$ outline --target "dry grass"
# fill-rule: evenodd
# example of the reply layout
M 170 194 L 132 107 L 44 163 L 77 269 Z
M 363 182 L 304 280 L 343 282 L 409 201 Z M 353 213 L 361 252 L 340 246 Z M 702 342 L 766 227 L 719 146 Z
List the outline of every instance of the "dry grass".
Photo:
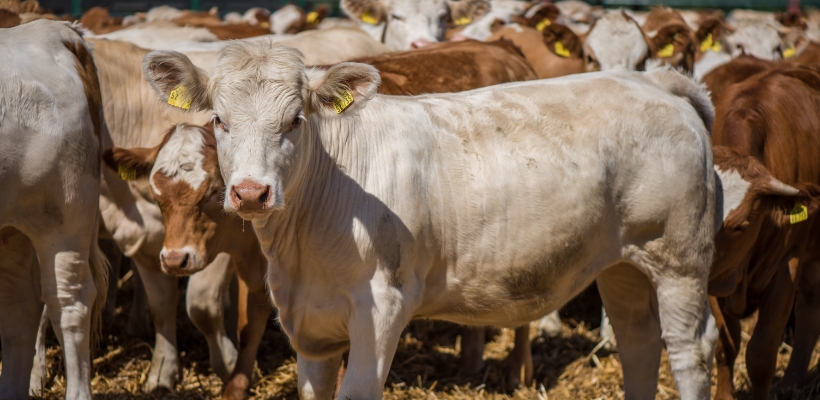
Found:
M 590 325 L 597 325 L 598 302 L 588 293 L 565 309 L 564 325 L 561 336 L 554 338 L 533 335 L 533 349 L 536 383 L 531 387 L 513 390 L 506 386 L 504 360 L 513 343 L 513 332 L 507 329 L 497 330 L 485 348 L 486 366 L 482 372 L 473 376 L 456 377 L 457 359 L 460 350 L 459 327 L 439 322 L 417 321 L 407 328 L 399 346 L 384 393 L 386 399 L 623 399 L 622 376 L 618 354 L 600 350 L 591 354 L 599 340 L 597 329 L 590 329 Z M 219 397 L 223 385 L 209 368 L 206 342 L 185 317 L 178 324 L 182 371 L 181 380 L 173 394 L 167 392 L 144 394 L 140 388 L 147 376 L 152 346 L 144 341 L 126 338 L 118 333 L 124 331 L 126 311 L 119 308 L 116 324 L 104 354 L 99 354 L 94 361 L 96 374 L 92 382 L 95 397 L 102 399 L 211 399 Z M 258 399 L 280 398 L 297 399 L 295 358 L 284 335 L 271 323 L 261 345 L 251 398 Z M 49 362 L 48 391 L 41 396 L 46 399 L 62 399 L 65 386 L 60 349 L 52 339 L 48 350 Z M 662 400 L 679 398 L 665 353 L 662 358 L 657 398 Z M 774 392 L 772 399 L 820 399 L 820 373 L 812 370 L 806 390 L 800 393 Z M 743 353 L 737 363 L 735 385 L 738 400 L 750 398 L 749 388 Z M 784 343 L 778 358 L 778 382 L 788 361 L 791 348 Z M 817 365 L 820 351 L 817 347 L 812 358 L 812 368 Z M 750 337 L 744 332 L 744 347 Z

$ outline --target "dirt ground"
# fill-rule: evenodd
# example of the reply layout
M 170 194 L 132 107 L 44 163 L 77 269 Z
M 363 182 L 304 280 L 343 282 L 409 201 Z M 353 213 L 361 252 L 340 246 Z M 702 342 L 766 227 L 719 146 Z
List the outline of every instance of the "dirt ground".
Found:
M 385 399 L 595 399 L 623 399 L 622 377 L 618 354 L 601 349 L 592 353 L 599 341 L 597 326 L 600 322 L 600 304 L 593 286 L 562 310 L 563 329 L 559 337 L 538 336 L 532 330 L 535 383 L 530 387 L 512 390 L 505 385 L 506 370 L 504 360 L 513 345 L 513 331 L 495 328 L 485 348 L 485 369 L 473 376 L 456 376 L 460 349 L 459 327 L 449 324 L 430 321 L 416 321 L 407 328 L 400 343 L 384 393 Z M 206 341 L 185 316 L 178 319 L 178 341 L 181 354 L 181 379 L 174 392 L 144 393 L 140 390 L 150 366 L 152 340 L 139 340 L 123 335 L 127 321 L 129 290 L 127 283 L 117 298 L 127 305 L 117 308 L 116 321 L 105 341 L 104 350 L 98 351 L 94 360 L 95 376 L 91 382 L 96 399 L 211 399 L 220 397 L 222 384 L 209 367 Z M 277 327 L 272 317 L 260 348 L 251 395 L 252 399 L 297 399 L 295 356 L 285 336 Z M 48 349 L 49 368 L 47 390 L 41 397 L 45 399 L 63 399 L 65 386 L 60 348 L 52 336 Z M 814 369 L 820 356 L 819 346 L 814 351 L 808 385 L 801 393 L 774 393 L 773 399 L 820 399 L 820 373 Z M 678 399 L 679 395 L 664 353 L 656 399 Z M 736 367 L 735 389 L 739 400 L 748 399 L 750 395 L 743 354 Z M 777 385 L 788 361 L 791 347 L 784 342 L 779 353 Z M 744 325 L 743 340 L 748 341 L 748 326 Z M 181 305 L 178 314 L 184 316 L 184 309 Z

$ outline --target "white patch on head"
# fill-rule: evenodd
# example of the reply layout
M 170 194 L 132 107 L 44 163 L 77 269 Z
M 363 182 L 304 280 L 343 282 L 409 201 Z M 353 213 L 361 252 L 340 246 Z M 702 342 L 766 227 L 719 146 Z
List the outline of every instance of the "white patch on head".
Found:
M 781 46 L 781 38 L 774 23 L 763 21 L 754 21 L 741 24 L 737 27 L 736 31 L 727 36 L 727 41 L 730 45 L 730 51 L 733 57 L 737 57 L 744 53 L 765 60 L 777 60 L 781 58 L 779 47 Z
M 649 38 L 653 38 L 657 35 L 658 31 L 649 31 L 651 32 L 647 32 L 646 34 Z
M 635 22 L 626 18 L 619 10 L 609 10 L 596 23 L 588 35 L 585 44 L 585 49 L 589 49 L 596 57 L 602 71 L 609 70 L 620 67 L 634 70 L 638 67 L 638 63 L 644 59 L 649 51 L 642 32 Z
M 296 6 L 289 4 L 274 12 L 270 17 L 271 32 L 275 34 L 285 34 L 290 26 L 301 19 L 301 14 Z
M 202 165 L 203 158 L 202 149 L 205 141 L 199 127 L 184 125 L 178 125 L 158 154 L 151 175 L 150 183 L 151 187 L 157 195 L 161 195 L 160 190 L 155 186 L 153 176 L 159 170 L 175 181 L 182 180 L 189 184 L 193 190 L 198 189 L 208 176 Z
M 491 28 L 495 21 L 499 20 L 506 24 L 510 23 L 514 15 L 521 15 L 528 4 L 528 2 L 513 0 L 495 0 L 491 2 L 491 8 L 489 12 L 477 20 L 465 27 L 458 35 L 481 41 L 484 41 L 492 35 Z
M 751 183 L 743 179 L 739 173 L 735 170 L 722 171 L 716 164 L 714 168 L 717 175 L 722 192 L 722 208 L 723 214 L 721 223 L 726 219 L 730 212 L 738 208 L 747 195 Z

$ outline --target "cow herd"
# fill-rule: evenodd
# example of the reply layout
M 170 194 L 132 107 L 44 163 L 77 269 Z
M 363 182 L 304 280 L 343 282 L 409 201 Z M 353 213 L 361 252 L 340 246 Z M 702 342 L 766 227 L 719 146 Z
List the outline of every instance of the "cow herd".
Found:
M 0 7 L 0 66 L 0 336 L 2 340 L 0 399 L 20 399 L 43 391 L 45 329 L 50 323 L 63 349 L 67 399 L 91 398 L 92 358 L 110 267 L 97 242 L 109 238 L 134 263 L 146 293 L 157 338 L 143 390 L 174 389 L 180 367 L 176 338 L 178 276 L 189 276 L 185 310 L 207 340 L 212 371 L 223 381 L 225 399 L 243 399 L 253 383 L 254 363 L 273 308 L 296 354 L 300 398 L 381 398 L 403 328 L 414 318 L 439 319 L 463 324 L 460 372 L 481 371 L 485 325 L 516 328 L 517 339 L 508 359 L 507 383 L 530 386 L 533 374 L 528 325 L 533 321 L 548 335 L 560 327 L 557 310 L 595 281 L 606 309 L 600 343 L 618 349 L 627 399 L 653 399 L 656 393 L 661 351 L 666 349 L 681 399 L 710 398 L 712 362 L 717 359 L 717 399 L 733 399 L 733 370 L 740 347 L 740 319 L 757 315 L 746 359 L 754 399 L 769 398 L 778 350 L 791 317 L 794 322 L 794 351 L 780 386 L 802 386 L 820 329 L 820 228 L 820 44 L 820 13 L 787 13 L 692 11 L 658 7 L 646 12 L 598 9 L 580 1 L 454 0 L 340 0 L 345 18 L 329 18 L 327 6 L 306 12 L 292 4 L 274 12 L 256 7 L 243 14 L 179 10 L 165 6 L 120 19 L 97 7 L 71 23 L 28 1 Z M 234 275 L 239 281 L 237 344 L 226 333 L 223 299 Z

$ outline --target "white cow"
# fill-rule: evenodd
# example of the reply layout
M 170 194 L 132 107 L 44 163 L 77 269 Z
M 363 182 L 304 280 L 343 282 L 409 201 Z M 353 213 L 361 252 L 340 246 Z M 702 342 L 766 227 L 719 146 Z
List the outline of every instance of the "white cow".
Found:
M 340 4 L 342 11 L 352 19 L 359 22 L 359 26 L 394 51 L 398 51 L 421 47 L 443 40 L 448 21 L 458 23 L 469 23 L 476 20 L 490 9 L 489 2 L 484 0 L 342 0 Z
M 587 71 L 604 71 L 619 67 L 635 70 L 643 68 L 643 64 L 649 56 L 648 47 L 640 26 L 624 12 L 617 10 L 607 10 L 602 17 L 595 21 L 589 31 L 584 42 L 584 49 L 585 63 Z
M 596 279 L 618 336 L 628 398 L 654 398 L 662 340 L 666 345 L 682 399 L 701 399 L 709 397 L 711 356 L 716 337 L 708 327 L 712 319 L 707 303 L 706 286 L 714 245 L 715 191 L 709 130 L 713 113 L 707 93 L 690 79 L 666 68 L 646 73 L 620 71 L 501 85 L 460 93 L 402 97 L 376 95 L 380 77 L 372 66 L 346 62 L 326 69 L 305 68 L 296 50 L 259 41 L 233 43 L 225 48 L 211 78 L 180 53 L 152 51 L 142 63 L 148 80 L 163 99 L 180 86 L 186 86 L 192 110 L 212 110 L 220 168 L 227 188 L 224 209 L 251 221 L 268 261 L 268 285 L 282 325 L 297 353 L 298 385 L 303 399 L 331 397 L 342 352 L 349 349 L 349 367 L 339 390 L 339 398 L 380 399 L 402 328 L 413 318 L 434 318 L 475 325 L 520 326 L 557 308 Z
M 0 380 L 0 399 L 26 399 L 35 351 L 35 341 L 44 303 L 48 308 L 48 316 L 63 350 L 66 376 L 66 399 L 91 399 L 91 379 L 90 340 L 98 325 L 105 299 L 108 264 L 97 245 L 101 136 L 105 130 L 96 68 L 89 47 L 76 27 L 63 22 L 40 20 L 16 28 L 0 30 L 0 50 L 4 55 L 0 61 L 0 177 L 0 332 L 3 352 Z

